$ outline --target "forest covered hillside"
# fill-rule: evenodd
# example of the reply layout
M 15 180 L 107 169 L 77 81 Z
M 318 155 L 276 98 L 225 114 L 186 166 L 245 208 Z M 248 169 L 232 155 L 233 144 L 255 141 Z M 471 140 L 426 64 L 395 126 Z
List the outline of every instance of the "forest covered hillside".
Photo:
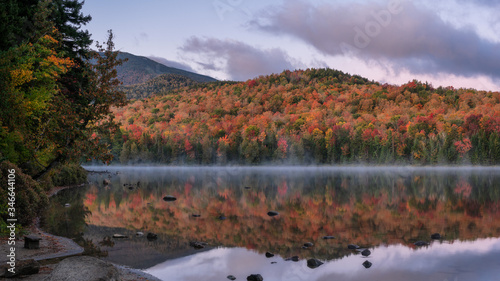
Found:
M 221 82 L 201 84 L 145 99 L 133 101 L 124 107 L 114 109 L 117 119 L 122 123 L 120 133 L 111 141 L 115 162 L 129 163 L 238 164 L 279 163 L 324 164 L 374 163 L 381 164 L 452 164 L 456 163 L 485 164 L 500 164 L 500 93 L 448 87 L 433 88 L 430 84 L 414 80 L 400 86 L 375 83 L 358 76 L 353 76 L 333 69 L 309 69 L 270 75 L 238 83 Z
M 126 60 L 124 63 L 116 68 L 118 79 L 125 85 L 142 84 L 162 74 L 172 74 L 181 75 L 191 79 L 197 82 L 212 82 L 217 80 L 211 77 L 167 66 L 145 57 L 139 56 L 124 52 L 120 52 L 118 55 L 118 59 Z
M 149 97 L 153 95 L 166 94 L 170 91 L 180 88 L 194 85 L 199 83 L 187 77 L 182 75 L 172 74 L 160 74 L 160 75 L 146 82 L 138 84 L 123 86 L 120 88 L 126 95 L 127 99 L 143 99 Z

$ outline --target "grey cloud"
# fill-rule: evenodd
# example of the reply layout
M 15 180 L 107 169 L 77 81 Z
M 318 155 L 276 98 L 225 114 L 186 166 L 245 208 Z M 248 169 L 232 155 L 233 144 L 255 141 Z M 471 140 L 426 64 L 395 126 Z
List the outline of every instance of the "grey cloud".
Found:
M 500 4 L 498 1 L 499 0 L 458 0 L 458 3 L 473 3 L 485 6 L 492 7 L 499 6 Z
M 154 61 L 162 64 L 166 66 L 184 70 L 192 72 L 194 72 L 194 71 L 189 65 L 174 61 L 169 60 L 161 57 L 151 56 L 148 57 L 148 58 Z
M 292 60 L 284 51 L 278 48 L 266 49 L 260 49 L 238 41 L 230 40 L 223 40 L 212 38 L 206 38 L 190 37 L 180 49 L 185 52 L 199 55 L 203 59 L 210 60 L 217 59 L 223 62 L 220 64 L 211 61 L 207 62 L 197 62 L 201 66 L 206 70 L 221 70 L 225 72 L 235 80 L 245 80 L 259 76 L 264 74 L 279 73 L 286 69 L 293 69 Z
M 376 3 L 343 5 L 337 4 L 327 4 L 315 5 L 301 1 L 292 0 L 251 23 L 253 27 L 273 34 L 297 37 L 313 46 L 324 54 L 333 55 L 354 55 L 365 60 L 386 60 L 400 69 L 404 68 L 416 73 L 450 73 L 466 76 L 486 75 L 500 80 L 500 45 L 481 38 L 472 30 L 454 28 L 445 22 L 433 11 L 416 6 L 409 1 L 388 0 L 396 6 L 383 5 Z

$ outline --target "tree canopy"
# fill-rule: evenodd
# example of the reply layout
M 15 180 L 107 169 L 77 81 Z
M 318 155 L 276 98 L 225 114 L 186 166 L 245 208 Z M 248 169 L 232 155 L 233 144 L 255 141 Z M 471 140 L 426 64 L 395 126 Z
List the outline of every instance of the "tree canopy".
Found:
M 124 105 L 126 101 L 125 96 L 118 88 L 120 83 L 116 78 L 116 66 L 122 64 L 114 50 L 113 37 L 111 30 L 105 44 L 96 44 L 97 50 L 90 49 L 92 42 L 89 32 L 81 28 L 92 19 L 81 12 L 83 1 L 71 0 L 58 0 L 18 1 L 0 0 L 0 19 L 5 20 L 1 28 L 0 61 L 0 151 L 0 159 L 9 161 L 17 165 L 34 178 L 38 179 L 60 163 L 79 160 L 85 158 L 109 161 L 111 156 L 106 143 L 100 141 L 101 137 L 111 134 L 117 128 L 110 107 Z

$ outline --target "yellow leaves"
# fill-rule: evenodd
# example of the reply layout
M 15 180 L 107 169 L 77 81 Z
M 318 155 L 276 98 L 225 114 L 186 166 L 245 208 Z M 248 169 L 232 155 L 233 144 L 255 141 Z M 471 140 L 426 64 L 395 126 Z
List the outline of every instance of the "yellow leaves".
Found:
M 56 40 L 56 39 L 49 35 L 45 35 L 42 37 L 43 41 L 54 44 L 58 44 L 60 42 Z
M 40 63 L 41 68 L 45 68 L 44 76 L 47 78 L 53 77 L 57 77 L 60 74 L 67 73 L 68 69 L 74 66 L 74 62 L 69 58 L 61 58 L 56 56 L 52 54 L 46 58 L 42 61 Z
M 33 71 L 26 69 L 21 69 L 15 69 L 10 72 L 11 77 L 11 81 L 13 88 L 18 87 L 31 81 L 34 80 Z

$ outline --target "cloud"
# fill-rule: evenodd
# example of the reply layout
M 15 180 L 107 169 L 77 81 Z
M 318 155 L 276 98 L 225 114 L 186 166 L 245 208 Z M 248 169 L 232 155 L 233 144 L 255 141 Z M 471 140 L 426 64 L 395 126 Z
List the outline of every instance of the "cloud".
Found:
M 276 35 L 287 35 L 298 38 L 311 45 L 324 54 L 334 56 L 353 56 L 368 61 L 387 61 L 398 70 L 408 70 L 417 74 L 447 73 L 466 77 L 481 76 L 488 76 L 500 81 L 500 44 L 482 38 L 470 28 L 455 28 L 440 18 L 436 12 L 416 5 L 409 1 L 390 0 L 385 6 L 379 3 L 320 4 L 315 5 L 301 1 L 292 0 L 281 6 L 274 7 L 272 11 L 251 22 L 252 27 Z M 476 2 L 488 3 L 489 1 L 477 1 Z
M 239 41 L 231 40 L 222 40 L 214 38 L 206 38 L 190 37 L 180 49 L 184 52 L 193 54 L 199 57 L 197 63 L 201 67 L 205 70 L 215 70 L 224 72 L 232 78 L 230 79 L 242 81 L 262 75 L 274 73 L 279 73 L 287 69 L 293 69 L 298 63 L 293 61 L 284 51 L 278 48 L 264 49 L 260 49 Z
M 165 58 L 154 56 L 149 56 L 148 58 L 154 61 L 162 64 L 166 66 L 184 70 L 192 72 L 194 72 L 194 69 L 189 66 L 189 65 L 174 61 L 169 60 Z
M 457 2 L 461 3 L 462 4 L 466 4 L 473 3 L 489 7 L 499 6 L 500 4 L 497 0 L 458 0 Z

